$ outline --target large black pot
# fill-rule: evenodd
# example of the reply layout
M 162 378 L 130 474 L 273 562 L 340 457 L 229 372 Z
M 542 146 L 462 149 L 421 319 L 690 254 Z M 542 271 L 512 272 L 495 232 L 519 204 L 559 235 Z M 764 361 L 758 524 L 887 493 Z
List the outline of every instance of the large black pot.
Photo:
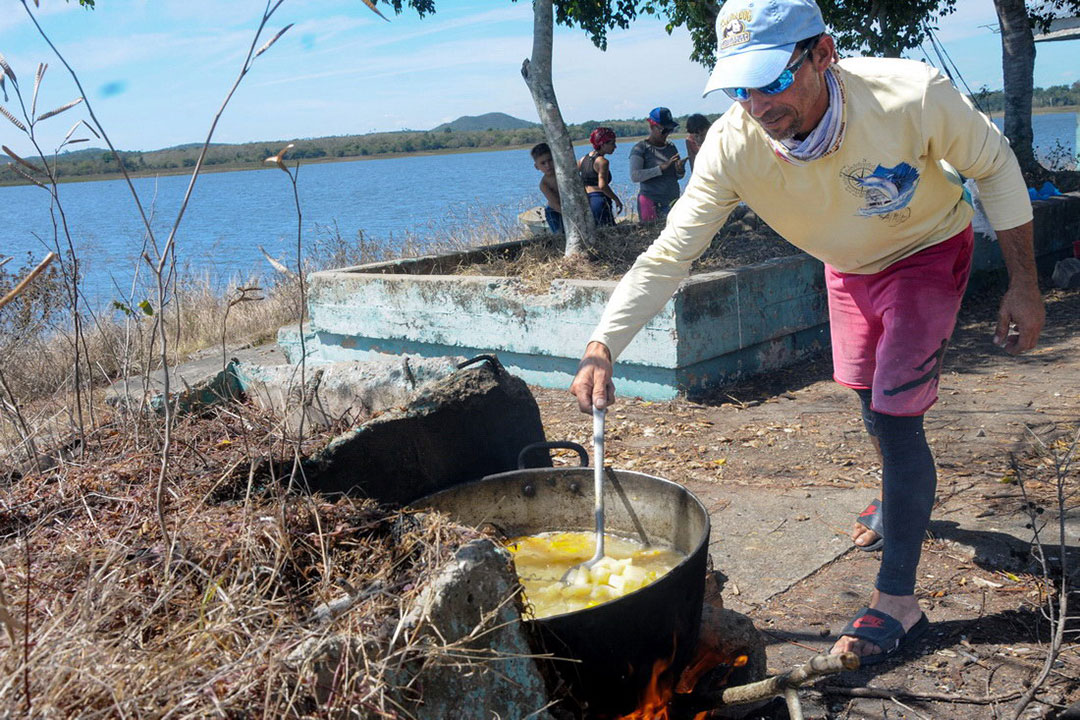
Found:
M 547 651 L 564 660 L 555 661 L 558 672 L 567 681 L 575 697 L 587 704 L 589 717 L 609 717 L 631 712 L 636 706 L 658 660 L 672 660 L 671 673 L 680 672 L 694 652 L 701 617 L 710 527 L 707 510 L 692 493 L 675 483 L 639 472 L 607 470 L 605 481 L 606 531 L 652 544 L 670 545 L 688 556 L 669 573 L 649 585 L 623 597 L 592 608 L 531 621 Z M 502 473 L 452 488 L 416 501 L 412 506 L 439 509 L 465 525 L 493 524 L 510 537 L 555 530 L 593 530 L 592 470 L 584 467 L 526 469 Z M 584 463 L 585 451 L 578 447 Z

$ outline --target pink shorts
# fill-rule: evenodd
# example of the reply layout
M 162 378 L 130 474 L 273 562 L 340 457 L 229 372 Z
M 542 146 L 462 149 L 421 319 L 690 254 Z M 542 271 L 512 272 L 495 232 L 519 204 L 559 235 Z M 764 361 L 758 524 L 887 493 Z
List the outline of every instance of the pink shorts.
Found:
M 648 222 L 664 218 L 667 214 L 674 201 L 668 202 L 658 202 L 644 195 L 637 195 L 638 203 L 639 221 Z
M 843 385 L 858 389 L 872 389 L 872 409 L 883 414 L 902 416 L 922 415 L 935 401 L 943 358 L 969 277 L 973 245 L 973 230 L 969 227 L 943 242 L 920 251 L 874 274 L 841 273 L 826 264 L 825 273 L 828 296 L 835 381 Z

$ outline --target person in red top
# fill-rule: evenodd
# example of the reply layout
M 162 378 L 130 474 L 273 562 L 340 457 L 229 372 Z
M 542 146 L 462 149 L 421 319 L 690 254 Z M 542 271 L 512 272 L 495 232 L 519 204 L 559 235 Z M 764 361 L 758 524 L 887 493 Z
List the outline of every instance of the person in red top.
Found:
M 623 204 L 610 185 L 612 178 L 609 161 L 605 156 L 611 154 L 616 149 L 616 136 L 613 130 L 607 127 L 598 127 L 589 135 L 593 150 L 579 160 L 578 169 L 585 186 L 593 216 L 598 226 L 611 226 L 615 224 L 614 214 L 612 210 L 612 202 L 620 215 L 623 211 Z

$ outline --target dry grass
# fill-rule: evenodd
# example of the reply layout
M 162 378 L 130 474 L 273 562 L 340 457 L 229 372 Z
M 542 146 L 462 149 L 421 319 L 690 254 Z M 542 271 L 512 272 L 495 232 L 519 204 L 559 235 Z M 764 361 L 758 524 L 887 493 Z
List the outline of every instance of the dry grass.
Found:
M 646 250 L 662 229 L 661 223 L 640 223 L 626 222 L 613 227 L 598 229 L 596 240 L 584 257 L 564 257 L 559 242 L 541 243 L 526 247 L 520 255 L 511 259 L 499 258 L 485 263 L 464 266 L 458 269 L 459 274 L 521 277 L 526 291 L 545 292 L 553 279 L 567 278 L 609 280 L 618 279 L 628 270 L 639 255 Z M 747 265 L 801 252 L 780 237 L 743 205 L 736 210 L 717 234 L 708 250 L 693 265 L 692 272 L 701 273 Z
M 147 315 L 137 307 L 128 315 L 112 311 L 85 317 L 82 336 L 84 359 L 82 385 L 100 389 L 119 376 L 142 374 L 160 365 L 155 323 L 163 319 L 169 330 L 172 354 L 178 362 L 203 349 L 221 345 L 223 331 L 226 344 L 231 345 L 269 339 L 279 326 L 298 320 L 300 307 L 296 280 L 276 279 L 256 294 L 261 300 L 229 304 L 238 296 L 236 284 L 218 292 L 207 277 L 184 277 L 179 280 L 173 304 L 162 314 Z M 73 366 L 75 334 L 65 319 L 70 313 L 64 309 L 0 333 L 0 370 L 11 396 L 1 387 L 0 394 L 6 402 L 0 406 L 0 464 L 11 457 L 22 437 L 14 423 L 12 407 L 19 404 L 41 447 L 67 435 L 75 425 L 73 390 L 75 382 Z M 97 412 L 92 403 L 87 412 Z M 255 286 L 255 280 L 241 286 Z
M 276 419 L 237 405 L 204 418 L 180 420 L 174 438 L 181 449 L 171 465 L 165 513 L 177 546 L 170 566 L 155 522 L 153 493 L 158 462 L 153 440 L 135 443 L 135 434 L 104 426 L 90 437 L 91 454 L 45 475 L 27 475 L 0 494 L 0 626 L 0 707 L 38 717 L 395 717 L 400 696 L 392 669 L 428 651 L 390 640 L 413 596 L 458 545 L 476 536 L 435 516 L 393 510 L 362 500 L 324 498 L 287 492 L 293 449 L 281 443 Z M 317 666 L 289 654 L 343 635 L 351 639 L 351 660 L 320 680 Z M 353 592 L 362 597 L 351 611 L 326 624 L 313 617 L 314 608 Z M 325 434 L 308 439 L 304 453 L 327 441 Z

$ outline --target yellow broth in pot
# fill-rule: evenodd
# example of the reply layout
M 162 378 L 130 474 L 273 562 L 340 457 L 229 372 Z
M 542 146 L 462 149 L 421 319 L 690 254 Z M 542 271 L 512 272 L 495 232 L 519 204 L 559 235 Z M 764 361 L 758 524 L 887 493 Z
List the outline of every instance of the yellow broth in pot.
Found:
M 579 569 L 564 582 L 560 579 L 568 569 L 590 559 L 595 552 L 595 532 L 547 532 L 512 539 L 507 546 L 513 555 L 518 576 L 524 587 L 525 602 L 535 619 L 585 609 L 615 599 L 647 585 L 668 572 L 684 559 L 685 555 L 671 548 L 645 545 L 641 543 L 605 533 L 605 556 L 590 569 Z

